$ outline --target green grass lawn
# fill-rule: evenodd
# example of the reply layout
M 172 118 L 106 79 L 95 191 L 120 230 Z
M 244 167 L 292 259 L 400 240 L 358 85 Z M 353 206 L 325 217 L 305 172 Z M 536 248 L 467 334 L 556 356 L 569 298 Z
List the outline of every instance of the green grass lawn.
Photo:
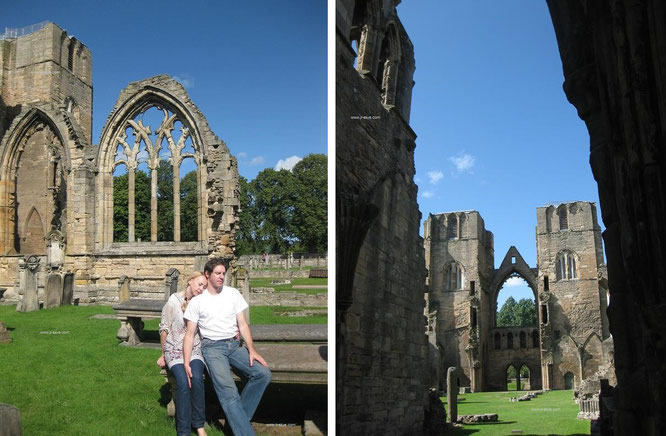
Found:
M 114 319 L 89 319 L 90 315 L 114 313 L 110 306 L 68 306 L 28 313 L 17 313 L 14 306 L 0 306 L 0 321 L 5 322 L 12 338 L 10 344 L 0 344 L 0 401 L 20 408 L 24 435 L 165 435 L 176 434 L 173 419 L 167 417 L 165 407 L 160 404 L 160 389 L 164 383 L 155 362 L 161 352 L 157 349 L 121 347 L 116 335 L 120 323 Z M 276 322 L 283 322 L 285 318 L 274 314 L 274 308 L 252 307 L 250 316 L 253 324 Z M 326 317 L 297 318 L 285 317 L 292 322 L 326 323 Z M 157 327 L 158 320 L 146 321 L 146 328 Z M 218 430 L 210 429 L 208 435 L 222 435 Z
M 458 436 L 467 435 L 481 436 L 500 435 L 511 435 L 513 430 L 522 430 L 522 435 L 556 435 L 561 436 L 590 435 L 590 420 L 577 420 L 578 407 L 573 400 L 572 390 L 547 392 L 530 401 L 518 402 L 509 402 L 509 398 L 522 395 L 527 391 L 499 392 L 487 392 L 459 395 L 458 414 L 474 414 L 497 413 L 499 418 L 498 422 L 492 423 L 466 424 L 461 428 L 456 429 L 447 434 Z M 446 397 L 442 397 L 442 401 L 446 404 Z
M 294 291 L 300 293 L 309 293 L 314 294 L 327 292 L 327 289 L 308 288 L 300 289 L 293 289 L 294 285 L 302 286 L 315 285 L 319 286 L 328 284 L 327 278 L 290 278 L 291 284 L 279 285 L 269 284 L 273 280 L 279 280 L 281 279 L 269 278 L 250 278 L 250 287 L 267 287 L 274 288 L 276 292 Z

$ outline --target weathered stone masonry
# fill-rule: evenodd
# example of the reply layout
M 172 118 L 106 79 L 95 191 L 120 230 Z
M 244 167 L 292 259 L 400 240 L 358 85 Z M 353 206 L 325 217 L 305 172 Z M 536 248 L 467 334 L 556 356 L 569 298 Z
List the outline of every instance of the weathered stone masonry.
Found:
M 509 248 L 498 269 L 494 268 L 493 234 L 487 230 L 478 212 L 455 212 L 430 215 L 424 224 L 424 240 L 429 291 L 428 304 L 430 342 L 437 347 L 433 365 L 433 385 L 443 390 L 447 367 L 460 367 L 459 381 L 473 391 L 506 389 L 506 370 L 511 364 L 517 369 L 525 364 L 530 370 L 530 389 L 561 389 L 579 386 L 585 379 L 614 378 L 611 355 L 612 347 L 606 314 L 607 296 L 600 232 L 596 219 L 596 208 L 592 203 L 577 202 L 537 208 L 537 268 L 530 268 L 515 247 Z M 497 297 L 504 284 L 512 275 L 523 278 L 534 292 L 540 325 L 532 327 L 496 327 Z M 566 379 L 575 386 L 567 386 Z
M 338 0 L 336 4 L 336 93 L 336 164 L 337 288 L 336 303 L 337 325 L 337 434 L 423 434 L 425 413 L 428 404 L 426 320 L 423 313 L 425 272 L 422 243 L 419 233 L 420 215 L 416 201 L 417 188 L 413 181 L 414 171 L 413 153 L 416 135 L 408 125 L 414 63 L 412 45 L 396 14 L 395 5 L 400 2 L 387 0 Z
M 165 74 L 129 84 L 121 93 L 102 130 L 99 145 L 92 145 L 92 56 L 87 47 L 54 24 L 49 23 L 29 35 L 0 41 L 0 224 L 0 287 L 8 288 L 5 299 L 20 299 L 19 260 L 29 254 L 42 258 L 36 274 L 42 300 L 48 275 L 73 273 L 75 298 L 81 303 L 117 302 L 119 277 L 129 277 L 132 297 L 161 299 L 164 295 L 165 274 L 170 267 L 185 273 L 201 266 L 210 255 L 233 258 L 234 236 L 239 204 L 238 165 L 225 144 L 211 130 L 206 120 L 181 85 Z M 129 189 L 130 242 L 113 241 L 113 172 L 120 164 L 125 166 L 131 181 L 138 164 L 138 153 L 148 154 L 146 160 L 152 179 L 151 241 L 138 242 L 133 235 L 133 188 Z M 174 174 L 174 238 L 168 241 L 157 241 L 156 171 L 159 153 L 167 151 Z M 197 173 L 197 223 L 180 223 L 179 168 L 183 159 L 193 159 Z M 135 120 L 152 107 L 165 114 L 161 125 L 146 126 Z M 197 241 L 180 242 L 180 225 L 197 225 Z M 172 134 L 176 122 L 181 122 L 177 142 Z M 126 129 L 133 129 L 133 140 L 127 140 Z

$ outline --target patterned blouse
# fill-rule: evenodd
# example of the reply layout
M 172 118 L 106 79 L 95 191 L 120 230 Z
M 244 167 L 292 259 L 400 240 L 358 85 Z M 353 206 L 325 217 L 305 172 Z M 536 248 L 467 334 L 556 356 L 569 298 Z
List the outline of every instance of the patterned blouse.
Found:
M 168 333 L 164 343 L 164 352 L 165 360 L 170 370 L 174 364 L 183 364 L 183 342 L 186 332 L 186 326 L 183 316 L 185 299 L 177 293 L 172 294 L 163 308 L 159 330 L 161 335 L 164 330 Z M 200 335 L 198 331 L 195 335 L 192 353 L 191 360 L 196 359 L 203 360 Z

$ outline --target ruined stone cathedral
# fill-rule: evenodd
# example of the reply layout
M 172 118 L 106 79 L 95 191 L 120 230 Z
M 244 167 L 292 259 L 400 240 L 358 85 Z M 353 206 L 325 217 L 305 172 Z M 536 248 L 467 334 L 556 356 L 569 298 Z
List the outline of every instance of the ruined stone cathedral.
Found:
M 112 111 L 108 116 L 97 145 L 92 144 L 92 54 L 84 44 L 53 23 L 43 23 L 0 40 L 0 287 L 6 288 L 5 300 L 20 300 L 27 269 L 36 278 L 41 301 L 48 281 L 51 289 L 62 288 L 82 303 L 117 301 L 119 281 L 130 281 L 133 297 L 162 299 L 168 270 L 191 271 L 211 255 L 233 258 L 233 240 L 239 203 L 237 163 L 225 144 L 211 130 L 206 120 L 181 85 L 165 74 L 129 84 L 120 94 Z M 196 188 L 196 222 L 185 223 L 195 228 L 193 237 L 181 241 L 180 183 L 179 170 L 186 160 L 195 168 Z M 173 231 L 168 239 L 158 238 L 157 171 L 160 164 L 169 166 L 173 176 Z M 114 176 L 120 167 L 127 175 L 127 236 L 119 241 L 114 234 Z M 151 189 L 148 211 L 138 211 L 135 186 L 140 171 L 147 175 Z M 157 112 L 160 121 L 145 124 L 142 117 L 149 111 Z M 149 230 L 142 240 L 135 231 L 141 218 Z
M 521 368 L 524 364 L 529 370 L 529 385 L 531 389 L 570 389 L 588 381 L 615 377 L 612 365 L 612 346 L 606 313 L 608 289 L 596 208 L 593 203 L 576 202 L 538 208 L 536 229 L 537 265 L 532 267 L 527 264 L 516 248 L 512 246 L 504 256 L 499 268 L 495 268 L 493 234 L 485 228 L 485 222 L 476 211 L 432 214 L 424 222 L 424 245 L 429 288 L 428 301 L 430 343 L 436 348 L 433 376 L 436 384 L 443 388 L 447 367 L 457 367 L 461 369 L 458 375 L 459 383 L 475 391 L 507 389 L 507 367 Z M 527 327 L 498 327 L 496 319 L 498 295 L 506 281 L 515 276 L 522 278 L 534 292 L 538 325 Z

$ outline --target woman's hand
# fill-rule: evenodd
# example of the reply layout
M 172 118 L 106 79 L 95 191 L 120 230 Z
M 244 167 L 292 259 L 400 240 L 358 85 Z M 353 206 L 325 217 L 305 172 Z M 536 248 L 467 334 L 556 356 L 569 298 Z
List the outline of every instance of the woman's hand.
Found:
M 162 354 L 157 360 L 156 364 L 160 367 L 163 368 L 167 367 L 166 366 L 164 355 Z

